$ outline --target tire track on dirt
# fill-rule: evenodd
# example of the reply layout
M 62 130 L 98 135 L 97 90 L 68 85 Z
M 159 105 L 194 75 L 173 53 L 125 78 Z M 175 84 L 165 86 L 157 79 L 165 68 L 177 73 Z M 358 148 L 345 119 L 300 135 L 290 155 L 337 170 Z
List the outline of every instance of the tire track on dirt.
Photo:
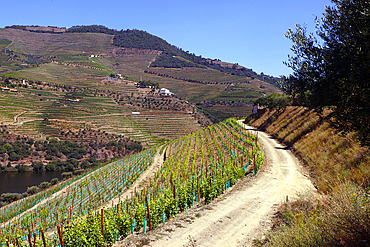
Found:
M 315 189 L 308 177 L 303 174 L 303 169 L 298 160 L 287 148 L 263 132 L 259 132 L 259 142 L 265 153 L 265 163 L 256 177 L 246 177 L 219 199 L 209 205 L 194 207 L 180 215 L 167 225 L 164 226 L 150 237 L 150 246 L 196 246 L 251 246 L 253 240 L 264 231 L 261 226 L 270 221 L 276 208 L 287 196 L 291 199 L 302 193 L 310 191 L 314 193 Z M 184 216 L 193 214 L 197 216 L 196 212 L 201 212 L 201 217 L 196 217 Z M 241 122 L 249 131 L 257 131 L 251 127 L 246 126 Z M 187 217 L 189 217 L 193 220 L 187 220 L 188 224 L 181 220 Z M 183 223 L 180 228 L 179 221 Z

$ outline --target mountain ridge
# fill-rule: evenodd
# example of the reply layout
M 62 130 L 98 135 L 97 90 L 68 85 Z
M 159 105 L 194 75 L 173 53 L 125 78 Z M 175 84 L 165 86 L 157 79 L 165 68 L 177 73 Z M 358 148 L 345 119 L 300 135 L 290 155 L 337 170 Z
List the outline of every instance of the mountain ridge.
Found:
M 20 29 L 22 30 L 39 33 L 51 33 L 55 34 L 70 33 L 102 33 L 112 35 L 114 36 L 112 44 L 115 46 L 127 48 L 148 49 L 162 51 L 162 54 L 149 66 L 154 67 L 176 68 L 187 67 L 200 67 L 204 66 L 210 68 L 234 75 L 241 76 L 252 77 L 271 84 L 279 88 L 280 86 L 277 82 L 280 78 L 262 74 L 258 74 L 251 69 L 246 68 L 235 63 L 227 63 L 217 59 L 203 58 L 180 48 L 174 45 L 169 44 L 166 40 L 151 34 L 145 31 L 136 29 L 130 30 L 130 29 L 118 31 L 119 30 L 110 29 L 104 26 L 100 25 L 74 26 L 70 28 L 63 28 L 50 26 L 46 27 L 36 26 L 31 26 L 14 25 L 4 27 L 7 28 Z M 177 58 L 179 57 L 184 58 L 185 60 Z

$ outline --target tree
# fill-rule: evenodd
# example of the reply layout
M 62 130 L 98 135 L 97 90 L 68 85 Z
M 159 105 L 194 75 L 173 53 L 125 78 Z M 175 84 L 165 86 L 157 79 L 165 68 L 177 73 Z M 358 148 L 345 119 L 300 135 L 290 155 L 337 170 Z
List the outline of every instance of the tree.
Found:
M 54 185 L 58 183 L 59 181 L 59 179 L 57 178 L 53 178 L 50 182 L 51 185 Z
M 34 171 L 42 171 L 44 168 L 43 163 L 38 161 L 39 162 L 33 162 L 32 165 Z
M 289 30 L 285 36 L 293 41 L 292 49 L 294 56 L 288 56 L 288 62 L 284 63 L 294 71 L 287 77 L 283 77 L 282 87 L 285 92 L 295 97 L 301 102 L 321 113 L 323 109 L 329 107 L 332 111 L 328 118 L 332 125 L 343 132 L 356 131 L 359 139 L 363 145 L 370 145 L 370 24 L 370 2 L 366 0 L 332 0 L 334 7 L 327 6 L 320 21 L 316 16 L 316 35 L 307 33 L 305 26 L 297 25 L 295 31 Z
M 48 163 L 45 167 L 46 171 L 55 171 L 56 167 L 55 168 L 55 164 L 54 164 L 50 162 L 51 163 Z
M 37 193 L 41 190 L 36 186 L 32 186 L 27 188 L 27 193 L 30 195 L 32 195 Z
M 279 111 L 283 108 L 290 105 L 291 104 L 290 100 L 291 101 L 286 95 L 276 94 L 278 93 L 273 93 L 267 96 L 263 96 L 253 101 L 254 104 L 257 104 L 261 106 L 267 107 L 272 110 L 276 108 L 278 108 L 278 112 Z
M 41 183 L 38 187 L 42 190 L 49 188 L 51 185 L 51 183 L 45 181 Z

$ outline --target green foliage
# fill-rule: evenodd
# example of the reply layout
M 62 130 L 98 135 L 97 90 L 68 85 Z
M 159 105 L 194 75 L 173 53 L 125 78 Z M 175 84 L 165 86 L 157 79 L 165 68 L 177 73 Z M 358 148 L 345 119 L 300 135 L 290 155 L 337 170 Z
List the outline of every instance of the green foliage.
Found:
M 55 171 L 56 169 L 55 164 L 51 162 L 49 163 L 45 166 L 46 171 Z
M 72 177 L 73 173 L 71 172 L 64 172 L 61 174 L 64 179 L 66 179 Z
M 33 171 L 40 171 L 44 170 L 44 166 L 42 162 L 38 161 L 36 162 L 34 162 L 32 163 Z
M 168 51 L 173 49 L 170 44 L 169 44 L 164 40 L 160 38 L 150 34 L 144 31 L 138 30 L 130 30 L 128 29 L 124 31 L 122 30 L 116 33 L 113 40 L 113 44 L 117 46 L 121 46 L 127 48 L 150 49 L 161 51 Z
M 145 88 L 151 86 L 152 88 L 156 88 L 158 89 L 160 87 L 158 82 L 153 82 L 149 80 L 142 80 L 144 81 L 140 81 L 138 85 L 139 85 L 139 87 Z
M 168 219 L 176 215 L 177 213 L 177 205 L 176 201 L 173 196 L 171 187 L 170 188 L 166 190 L 164 204 L 164 210 L 165 214 Z
M 173 55 L 173 53 L 162 53 L 152 64 L 151 62 L 151 67 L 156 67 L 173 68 L 192 67 L 201 67 L 200 65 L 181 59 L 178 58 Z
M 29 170 L 28 166 L 27 166 L 23 164 L 19 164 L 14 167 L 16 168 L 18 172 L 25 172 L 29 171 Z
M 51 185 L 54 185 L 58 183 L 59 181 L 59 179 L 57 178 L 53 178 L 50 182 Z
M 140 230 L 142 226 L 142 223 L 146 213 L 145 214 L 145 209 L 144 204 L 137 203 L 135 206 L 134 212 L 133 214 L 136 221 L 135 228 L 136 231 Z
M 21 194 L 17 193 L 3 193 L 2 195 L 1 193 L 0 202 L 12 203 L 11 202 L 21 199 L 19 198 L 21 198 Z
M 0 40 L 0 45 L 5 45 L 3 44 L 7 45 L 11 44 L 11 41 L 7 40 Z
M 115 220 L 117 229 L 120 235 L 120 236 L 124 237 L 128 236 L 129 233 L 131 229 L 131 227 L 133 223 L 133 219 L 131 218 L 130 217 L 125 210 L 124 210 L 119 213 L 115 215 Z
M 40 190 L 38 186 L 31 186 L 33 187 L 28 187 L 27 189 L 27 193 L 31 195 L 38 193 Z
M 101 25 L 88 25 L 86 26 L 82 25 L 80 26 L 76 25 L 78 26 L 73 26 L 66 31 L 66 32 L 71 33 L 103 33 L 113 35 L 118 31 L 111 29 Z
M 106 246 L 107 244 L 102 235 L 101 226 L 101 222 L 98 217 L 96 217 L 93 213 L 89 213 L 86 217 L 83 218 L 79 221 L 73 221 L 71 225 L 63 233 L 63 238 L 64 246 Z M 54 234 L 58 237 L 57 233 Z
M 263 96 L 253 101 L 254 104 L 262 106 L 267 107 L 272 110 L 273 109 L 277 108 L 279 110 L 286 107 L 287 106 L 291 105 L 291 101 L 287 96 L 275 93 L 265 96 Z
M 38 187 L 42 190 L 49 188 L 51 185 L 51 183 L 45 181 L 41 183 Z
M 286 37 L 293 41 L 293 54 L 285 64 L 293 70 L 293 74 L 284 78 L 283 87 L 284 91 L 310 107 L 322 112 L 323 108 L 330 107 L 332 112 L 329 119 L 334 127 L 344 132 L 357 131 L 359 140 L 365 145 L 370 144 L 370 65 L 369 61 L 370 53 L 370 36 L 369 32 L 370 14 L 369 1 L 365 0 L 354 1 L 350 0 L 333 0 L 334 6 L 327 6 L 322 19 L 317 18 L 316 35 L 307 33 L 305 26 L 297 25 L 296 30 L 288 30 Z

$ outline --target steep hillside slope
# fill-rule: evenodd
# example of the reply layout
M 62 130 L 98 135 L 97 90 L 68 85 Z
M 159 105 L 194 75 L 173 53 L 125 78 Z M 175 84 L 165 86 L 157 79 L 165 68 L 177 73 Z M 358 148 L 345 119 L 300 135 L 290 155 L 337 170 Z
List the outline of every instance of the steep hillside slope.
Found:
M 179 97 L 190 102 L 198 107 L 215 122 L 234 116 L 240 117 L 250 114 L 252 100 L 265 94 L 279 91 L 276 82 L 277 78 L 257 74 L 251 70 L 235 64 L 225 63 L 217 59 L 205 59 L 168 43 L 165 40 L 140 30 L 123 30 L 119 31 L 100 26 L 94 25 L 92 26 L 77 26 L 67 29 L 44 28 L 35 26 L 12 26 L 0 30 L 0 36 L 2 51 L 0 55 L 0 73 L 7 77 L 23 78 L 69 85 L 78 83 L 86 87 L 94 87 L 100 81 L 111 74 L 121 74 L 134 80 L 150 80 L 168 88 Z M 50 63 L 56 61 L 63 64 L 78 63 L 83 66 L 76 67 L 72 69 L 65 66 L 56 67 Z
M 310 170 L 315 184 L 321 191 L 326 192 L 333 189 L 333 181 L 337 179 L 341 181 L 352 181 L 365 187 L 370 186 L 370 150 L 366 147 L 361 147 L 354 138 L 352 133 L 342 136 L 312 110 L 302 107 L 288 107 L 281 112 L 275 111 L 263 110 L 256 116 L 251 116 L 245 120 L 247 123 L 267 132 L 293 149 L 295 153 L 301 157 L 306 163 Z
M 369 246 L 370 236 L 369 189 L 370 161 L 370 151 L 368 147 L 361 147 L 355 138 L 353 133 L 342 135 L 330 127 L 328 123 L 314 112 L 302 107 L 290 107 L 280 112 L 276 111 L 262 110 L 257 115 L 248 117 L 246 122 L 266 131 L 278 139 L 286 143 L 305 163 L 309 169 L 313 182 L 321 193 L 321 197 L 303 196 L 298 201 L 287 201 L 281 206 L 279 211 L 276 215 L 274 230 L 267 234 L 267 238 L 254 240 L 258 246 Z

